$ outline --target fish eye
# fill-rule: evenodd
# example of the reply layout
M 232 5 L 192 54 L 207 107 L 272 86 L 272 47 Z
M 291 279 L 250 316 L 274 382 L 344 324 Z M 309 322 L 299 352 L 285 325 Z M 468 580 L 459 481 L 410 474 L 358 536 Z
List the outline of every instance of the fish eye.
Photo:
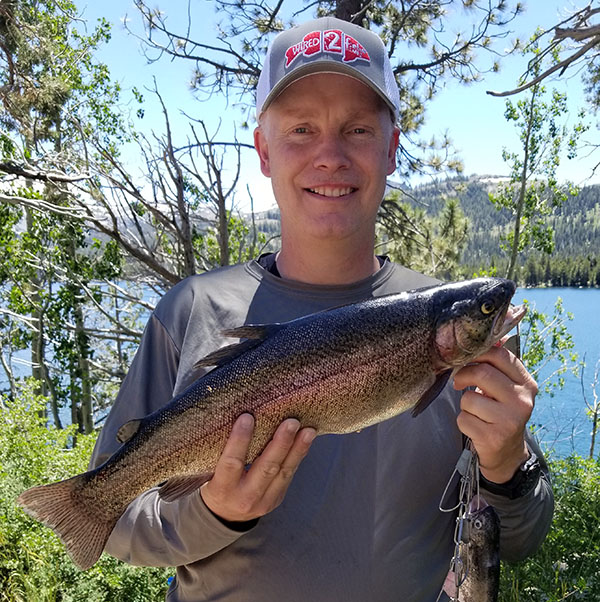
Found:
M 484 315 L 488 315 L 494 312 L 495 308 L 495 306 L 493 302 L 490 301 L 486 301 L 482 303 L 481 307 L 481 311 Z
M 483 523 L 482 523 L 481 519 L 476 519 L 474 522 L 474 527 L 479 530 L 480 529 L 483 527 Z

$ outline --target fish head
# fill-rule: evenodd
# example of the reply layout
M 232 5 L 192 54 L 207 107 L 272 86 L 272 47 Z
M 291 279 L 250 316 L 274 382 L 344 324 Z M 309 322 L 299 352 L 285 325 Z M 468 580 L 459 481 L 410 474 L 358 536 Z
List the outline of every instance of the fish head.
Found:
M 447 369 L 465 365 L 486 351 L 503 338 L 524 317 L 526 310 L 524 306 L 511 307 L 511 301 L 516 289 L 515 283 L 510 280 L 498 278 L 479 278 L 447 286 L 440 298 L 433 304 L 437 319 L 435 331 L 435 349 L 441 361 L 441 368 Z
M 467 536 L 469 541 L 476 545 L 489 546 L 497 547 L 500 535 L 500 520 L 496 511 L 493 506 L 486 506 L 469 515 L 469 523 Z

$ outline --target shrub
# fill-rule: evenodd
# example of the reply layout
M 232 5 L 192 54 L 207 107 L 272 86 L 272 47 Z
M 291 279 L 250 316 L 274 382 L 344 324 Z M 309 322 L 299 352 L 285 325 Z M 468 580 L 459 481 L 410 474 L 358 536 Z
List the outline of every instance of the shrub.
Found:
M 600 492 L 600 461 L 592 459 L 586 459 L 576 455 L 561 459 L 554 459 L 549 463 L 552 474 L 556 505 L 552 528 L 541 548 L 534 556 L 518 564 L 503 566 L 500 602 L 558 602 L 564 600 L 598 602 L 600 598 Z
M 164 599 L 170 572 L 164 569 L 130 567 L 106 555 L 91 569 L 84 572 L 77 569 L 66 554 L 64 546 L 51 530 L 31 519 L 15 504 L 16 497 L 28 487 L 62 479 L 86 470 L 96 436 L 77 434 L 77 446 L 72 446 L 75 433 L 72 427 L 62 430 L 48 428 L 45 416 L 46 400 L 34 394 L 32 384 L 24 386 L 17 400 L 0 402 L 0 601 L 21 602 L 145 602 Z

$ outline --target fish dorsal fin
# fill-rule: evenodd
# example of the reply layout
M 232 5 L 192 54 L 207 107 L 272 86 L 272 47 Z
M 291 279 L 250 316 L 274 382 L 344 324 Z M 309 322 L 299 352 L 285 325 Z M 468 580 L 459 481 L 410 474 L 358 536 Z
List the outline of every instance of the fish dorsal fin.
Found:
M 272 331 L 277 330 L 282 324 L 259 324 L 255 325 L 251 324 L 249 325 L 244 325 L 230 329 L 226 329 L 220 332 L 225 336 L 233 338 L 256 339 L 262 340 L 268 337 Z
M 116 438 L 120 443 L 124 443 L 128 441 L 138 432 L 142 419 L 135 419 L 127 422 L 122 425 L 117 432 Z
M 158 492 L 160 499 L 169 502 L 173 501 L 180 497 L 190 494 L 211 478 L 212 474 L 192 474 L 194 475 L 176 476 L 171 478 L 159 488 Z
M 200 360 L 195 364 L 195 368 L 211 366 L 219 367 L 228 363 L 232 360 L 246 352 L 260 345 L 264 340 L 285 326 L 282 324 L 271 324 L 267 325 L 246 325 L 235 328 L 222 331 L 223 335 L 229 337 L 246 339 L 246 340 L 223 347 L 209 354 Z
M 435 381 L 431 386 L 421 397 L 415 406 L 412 411 L 412 416 L 415 417 L 424 411 L 438 396 L 448 381 L 453 370 L 449 369 L 439 374 L 438 374 Z

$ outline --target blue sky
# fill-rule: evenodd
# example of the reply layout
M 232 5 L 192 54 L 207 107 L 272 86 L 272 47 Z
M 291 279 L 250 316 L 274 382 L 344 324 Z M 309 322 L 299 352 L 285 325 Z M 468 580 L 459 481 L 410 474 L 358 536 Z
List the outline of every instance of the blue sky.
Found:
M 198 102 L 189 89 L 193 66 L 191 61 L 162 59 L 149 65 L 140 48 L 140 42 L 123 28 L 123 19 L 128 14 L 130 28 L 143 35 L 138 10 L 127 0 L 75 0 L 83 18 L 92 24 L 102 15 L 112 24 L 112 39 L 97 57 L 109 66 L 113 78 L 121 82 L 124 99 L 129 96 L 128 91 L 134 86 L 144 93 L 146 102 L 144 119 L 135 123 L 140 129 L 161 131 L 160 107 L 147 88 L 152 88 L 154 77 L 170 113 L 176 143 L 185 144 L 189 120 L 181 114 L 181 109 L 193 117 L 205 119 L 211 133 L 219 130 L 219 140 L 231 137 L 235 121 L 242 117 L 234 106 L 225 106 L 222 101 Z M 487 95 L 486 90 L 503 90 L 513 88 L 526 63 L 526 58 L 519 55 L 501 61 L 501 73 L 485 75 L 483 81 L 467 86 L 451 82 L 427 105 L 426 124 L 420 134 L 422 138 L 438 137 L 447 132 L 463 162 L 465 175 L 507 175 L 509 170 L 502 158 L 502 148 L 518 149 L 518 131 L 504 119 L 505 100 Z M 566 0 L 525 0 L 526 12 L 514 24 L 512 37 L 528 38 L 536 27 L 550 27 L 566 14 L 585 2 Z M 243 166 L 242 179 L 236 199 L 239 206 L 247 206 L 246 183 L 250 188 L 257 211 L 273 205 L 269 181 L 259 173 L 257 157 L 248 149 L 242 157 Z M 588 158 L 582 152 L 575 161 L 562 160 L 558 177 L 578 183 L 600 183 L 600 174 L 590 179 L 592 168 L 600 159 L 600 151 Z M 211 39 L 217 21 L 212 2 L 205 0 L 191 0 L 195 13 L 191 37 Z M 569 100 L 569 114 L 564 118 L 572 123 L 583 101 L 582 85 L 578 74 L 548 84 L 548 88 L 554 87 L 567 93 Z M 184 30 L 187 22 L 186 1 L 168 2 L 163 0 L 173 30 Z M 238 141 L 252 144 L 252 132 L 236 128 Z M 589 114 L 590 129 L 588 139 L 596 137 L 596 117 Z M 135 163 L 135 156 L 131 155 L 130 162 Z

